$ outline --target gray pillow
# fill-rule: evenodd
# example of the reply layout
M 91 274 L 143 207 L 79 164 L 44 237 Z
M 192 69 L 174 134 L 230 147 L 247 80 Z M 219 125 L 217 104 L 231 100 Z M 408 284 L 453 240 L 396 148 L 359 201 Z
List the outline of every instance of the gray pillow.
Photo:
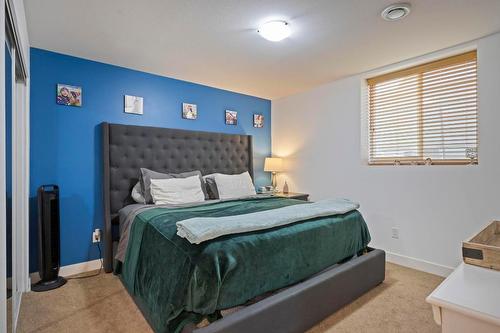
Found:
M 150 170 L 145 168 L 140 168 L 141 174 L 140 180 L 142 193 L 147 204 L 153 203 L 153 199 L 150 192 L 151 183 L 151 179 L 161 179 L 182 178 L 186 178 L 198 175 L 200 179 L 201 185 L 202 190 L 206 200 L 208 199 L 208 196 L 204 180 L 203 180 L 201 172 L 197 170 L 193 171 L 180 173 L 176 174 L 172 173 L 162 173 Z
M 146 204 L 145 199 L 142 193 L 141 184 L 139 180 L 133 188 L 131 194 L 132 199 L 134 199 L 134 201 L 141 204 Z
M 209 198 L 210 199 L 219 199 L 219 195 L 216 183 L 214 178 L 212 178 L 206 177 L 205 179 L 206 187 Z

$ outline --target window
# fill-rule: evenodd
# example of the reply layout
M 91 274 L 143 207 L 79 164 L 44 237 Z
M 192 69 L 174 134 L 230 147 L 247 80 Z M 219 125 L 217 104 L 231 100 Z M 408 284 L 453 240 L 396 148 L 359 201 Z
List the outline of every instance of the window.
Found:
M 476 51 L 466 53 L 368 79 L 369 163 L 374 165 L 395 164 L 477 164 L 478 133 L 477 84 L 477 60 Z

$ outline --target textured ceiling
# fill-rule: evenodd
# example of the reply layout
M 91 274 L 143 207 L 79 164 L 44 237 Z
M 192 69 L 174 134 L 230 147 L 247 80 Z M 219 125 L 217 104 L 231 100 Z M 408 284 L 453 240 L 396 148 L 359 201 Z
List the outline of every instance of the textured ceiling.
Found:
M 500 0 L 412 0 L 412 14 L 401 22 L 385 22 L 379 15 L 383 8 L 395 1 L 379 0 L 182 0 L 175 1 L 159 0 L 25 0 L 30 41 L 32 46 L 184 80 L 271 99 L 277 98 L 302 91 L 323 83 L 454 45 L 500 31 Z M 279 43 L 272 43 L 261 38 L 256 32 L 259 23 L 274 18 L 284 19 L 289 22 L 293 32 L 291 37 Z

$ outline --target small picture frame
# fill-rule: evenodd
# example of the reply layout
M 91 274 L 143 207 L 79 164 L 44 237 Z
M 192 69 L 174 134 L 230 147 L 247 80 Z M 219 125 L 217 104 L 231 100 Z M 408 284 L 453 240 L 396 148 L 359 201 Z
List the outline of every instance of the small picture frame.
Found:
M 182 106 L 182 117 L 183 119 L 196 120 L 197 118 L 197 105 L 195 104 L 183 103 Z
M 261 114 L 253 114 L 253 127 L 256 128 L 262 128 L 264 125 L 264 116 Z
M 77 86 L 73 86 L 64 84 L 57 84 L 57 94 L 56 103 L 60 105 L 72 106 L 81 107 L 82 103 L 82 88 Z
M 139 115 L 143 115 L 143 97 L 133 96 L 129 95 L 125 95 L 124 98 L 124 112 L 126 113 Z
M 225 121 L 226 125 L 237 125 L 237 111 L 227 110 L 225 112 Z

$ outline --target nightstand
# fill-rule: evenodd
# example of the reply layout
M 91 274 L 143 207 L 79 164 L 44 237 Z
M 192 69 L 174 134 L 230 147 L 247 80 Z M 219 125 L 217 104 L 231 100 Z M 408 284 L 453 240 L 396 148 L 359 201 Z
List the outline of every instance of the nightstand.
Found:
M 287 192 L 289 193 L 277 192 L 275 193 L 273 193 L 272 196 L 287 198 L 300 200 L 307 201 L 308 201 L 309 195 L 310 194 L 301 193 Z

